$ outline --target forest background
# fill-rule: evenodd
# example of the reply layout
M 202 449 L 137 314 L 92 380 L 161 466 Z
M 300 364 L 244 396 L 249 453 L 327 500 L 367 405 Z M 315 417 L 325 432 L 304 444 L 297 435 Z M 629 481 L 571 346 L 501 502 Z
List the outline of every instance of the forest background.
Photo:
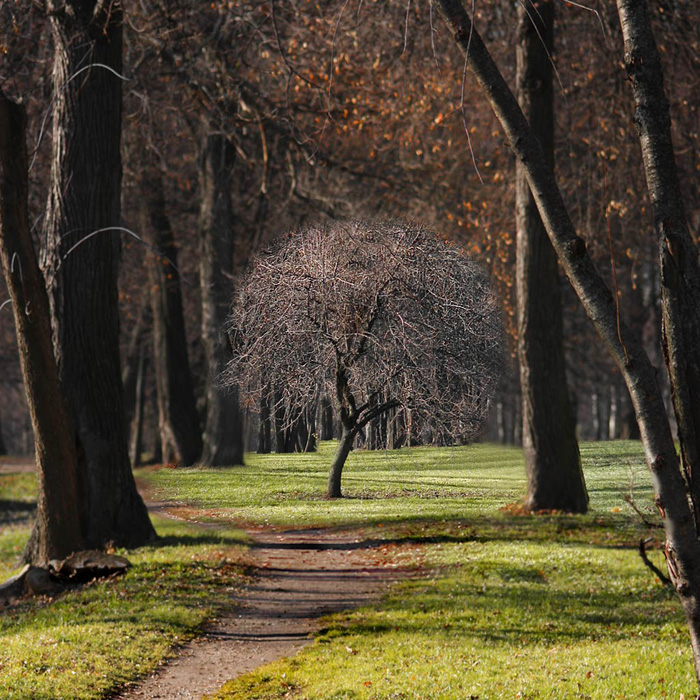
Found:
M 176 284 L 181 295 L 183 348 L 176 372 L 189 378 L 199 426 L 205 425 L 211 374 L 205 346 L 207 307 L 202 294 L 207 261 L 223 255 L 205 248 L 201 233 L 211 186 L 227 189 L 231 199 L 224 224 L 231 233 L 232 259 L 224 268 L 231 290 L 253 255 L 290 228 L 321 218 L 414 218 L 439 231 L 486 265 L 503 303 L 513 367 L 499 387 L 486 437 L 495 441 L 519 442 L 520 402 L 516 361 L 514 159 L 451 37 L 428 3 L 394 2 L 127 2 L 124 9 L 122 232 L 99 235 L 121 236 L 120 293 L 121 353 L 129 419 L 135 415 L 139 366 L 144 408 L 141 451 L 155 455 L 162 448 L 154 367 L 163 357 L 155 348 L 152 294 Z M 556 171 L 575 226 L 611 287 L 617 286 L 620 309 L 656 365 L 661 367 L 655 241 L 622 55 L 619 23 L 614 3 L 577 4 L 556 3 L 555 69 Z M 2 4 L 1 90 L 23 101 L 29 115 L 30 212 L 38 247 L 51 169 L 50 111 L 52 51 L 48 18 L 41 4 L 16 1 Z M 695 237 L 700 226 L 698 91 L 700 35 L 692 2 L 655 3 L 653 17 L 674 123 L 674 139 L 689 223 Z M 562 284 L 568 381 L 582 440 L 638 435 L 626 389 L 565 280 Z M 25 403 L 10 308 L 0 310 L 0 449 L 18 454 L 32 451 L 31 424 Z M 513 4 L 496 1 L 477 4 L 474 18 L 508 79 L 513 83 L 516 16 Z M 248 420 L 247 446 L 257 448 L 261 437 L 255 418 Z M 211 169 L 213 153 L 221 154 L 223 167 Z M 272 439 L 277 449 L 295 449 L 293 445 Z

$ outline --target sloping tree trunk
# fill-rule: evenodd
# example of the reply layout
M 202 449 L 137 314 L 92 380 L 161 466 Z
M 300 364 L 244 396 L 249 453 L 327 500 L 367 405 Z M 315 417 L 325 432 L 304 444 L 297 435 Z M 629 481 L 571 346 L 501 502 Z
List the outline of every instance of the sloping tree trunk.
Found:
M 53 558 L 62 558 L 82 548 L 83 540 L 80 527 L 76 453 L 70 421 L 63 400 L 53 351 L 49 301 L 31 239 L 27 208 L 28 184 L 24 109 L 5 98 L 0 91 L 0 257 L 12 304 L 16 327 L 20 361 L 35 438 L 37 475 L 37 511 L 35 524 L 26 555 L 31 564 L 44 564 Z
M 583 513 L 587 511 L 588 502 L 568 390 L 563 344 L 562 312 L 557 259 L 541 220 L 527 181 L 525 167 L 518 160 L 516 164 L 517 294 L 518 351 L 522 405 L 522 439 L 528 479 L 527 509 L 534 510 L 552 509 Z M 539 0 L 535 3 L 518 5 L 517 77 L 517 95 L 521 108 L 541 146 L 549 167 L 554 168 L 554 100 L 552 59 L 554 31 L 554 0 Z
M 153 359 L 156 381 L 162 461 L 187 466 L 194 464 L 202 453 L 202 439 L 189 362 L 177 260 L 177 250 L 172 229 L 166 213 L 162 174 L 151 151 L 145 147 L 142 154 L 144 159 L 140 176 L 143 195 L 141 206 L 141 234 L 159 256 L 151 259 L 148 266 L 153 322 Z
M 231 174 L 235 158 L 235 150 L 230 141 L 221 134 L 208 134 L 204 140 L 200 165 L 200 193 L 201 199 L 199 225 L 200 239 L 200 273 L 202 312 L 202 336 L 209 372 L 206 388 L 207 412 L 201 463 L 213 466 L 242 465 L 244 447 L 243 420 L 236 387 L 222 387 L 219 379 L 226 366 L 230 352 L 224 329 L 232 294 L 233 259 L 234 255 L 234 226 L 231 196 Z
M 669 106 L 664 90 L 662 69 L 645 2 L 638 0 L 616 0 L 625 43 L 625 67 L 632 86 L 635 104 L 635 122 L 638 131 L 659 250 L 662 305 L 662 340 L 678 431 L 682 467 L 693 510 L 696 541 L 700 531 L 700 269 L 698 265 L 698 251 L 690 236 L 679 183 L 672 140 Z M 679 552 L 674 540 L 667 538 L 666 555 L 670 577 L 679 595 L 689 622 L 697 677 L 700 682 L 700 559 L 689 559 Z
M 120 224 L 121 165 L 120 150 L 121 128 L 122 12 L 119 2 L 102 3 L 95 0 L 47 1 L 54 43 L 53 84 L 53 150 L 50 188 L 44 230 L 44 269 L 50 298 L 55 352 L 63 394 L 76 434 L 82 529 L 86 545 L 98 547 L 110 542 L 128 547 L 143 544 L 155 534 L 134 482 L 128 459 L 119 354 L 119 327 L 117 282 L 120 239 L 116 229 Z
M 669 572 L 683 607 L 689 627 L 697 677 L 700 682 L 700 546 L 684 477 L 681 470 L 655 369 L 638 341 L 623 322 L 618 322 L 614 297 L 600 276 L 587 252 L 585 242 L 577 236 L 550 168 L 516 101 L 474 27 L 460 0 L 438 0 L 439 9 L 462 51 L 469 54 L 469 62 L 502 127 L 515 154 L 526 166 L 528 180 L 547 232 L 568 277 L 600 336 L 622 373 L 634 404 L 648 465 L 652 474 L 657 504 L 662 515 L 666 536 L 666 555 Z M 648 25 L 645 8 L 641 16 L 622 18 L 623 23 Z M 628 4 L 620 0 L 621 15 L 625 15 L 623 6 L 640 11 L 645 2 L 636 0 Z M 699 306 L 700 299 L 691 287 L 685 291 L 687 303 Z M 652 56 L 643 57 L 628 50 L 627 55 L 635 61 L 654 61 Z M 667 337 L 678 330 L 672 325 L 665 328 Z M 669 362 L 676 362 L 679 358 L 669 355 Z

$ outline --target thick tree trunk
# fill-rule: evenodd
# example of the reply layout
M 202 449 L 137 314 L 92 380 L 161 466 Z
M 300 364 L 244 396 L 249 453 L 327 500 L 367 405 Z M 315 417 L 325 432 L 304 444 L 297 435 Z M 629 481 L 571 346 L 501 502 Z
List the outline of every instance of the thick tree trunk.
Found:
M 341 481 L 342 471 L 348 456 L 352 449 L 355 436 L 355 432 L 344 427 L 330 468 L 328 484 L 326 496 L 329 499 L 342 498 Z
M 460 0 L 438 0 L 440 10 L 463 53 L 468 51 L 470 64 L 496 115 L 516 155 L 527 167 L 528 180 L 547 231 L 568 277 L 604 343 L 620 368 L 633 400 L 648 464 L 653 478 L 657 504 L 662 515 L 666 536 L 666 554 L 669 571 L 683 606 L 689 626 L 697 676 L 700 668 L 700 546 L 694 520 L 663 400 L 656 378 L 656 371 L 638 341 L 624 323 L 618 322 L 614 298 L 595 268 L 582 240 L 576 234 L 550 168 L 516 101 L 470 20 Z M 641 6 L 644 1 L 634 0 L 634 6 Z
M 166 213 L 162 174 L 150 150 L 143 149 L 144 162 L 141 173 L 141 190 L 144 194 L 141 205 L 141 229 L 143 237 L 160 256 L 151 260 L 148 269 L 153 320 L 153 360 L 156 379 L 162 458 L 164 462 L 188 466 L 194 464 L 202 453 L 202 438 L 190 370 L 177 260 L 177 250 L 172 229 Z
M 62 398 L 58 372 L 53 353 L 49 302 L 31 238 L 27 209 L 28 183 L 24 109 L 5 98 L 0 91 L 0 257 L 13 308 L 22 373 L 35 436 L 38 489 L 36 523 L 25 555 L 32 564 L 46 564 L 51 558 L 62 558 L 82 548 L 83 540 L 80 526 L 76 452 L 70 420 Z
M 206 135 L 202 149 L 200 168 L 200 192 L 201 200 L 199 226 L 200 236 L 200 274 L 202 309 L 202 338 L 210 374 L 206 389 L 207 412 L 201 463 L 214 466 L 243 464 L 243 419 L 236 388 L 222 388 L 219 379 L 227 364 L 229 347 L 223 330 L 231 301 L 234 251 L 234 226 L 231 196 L 231 173 L 235 158 L 235 151 L 232 143 L 221 134 Z
M 120 240 L 115 228 L 120 226 L 121 167 L 120 150 L 121 126 L 122 16 L 119 2 L 104 3 L 93 0 L 47 1 L 54 42 L 53 88 L 53 147 L 51 183 L 44 229 L 44 267 L 51 305 L 55 351 L 63 393 L 76 434 L 82 529 L 86 545 L 98 547 L 109 542 L 128 547 L 143 544 L 155 534 L 129 468 L 119 354 L 119 326 L 117 281 Z
M 2 418 L 0 414 L 0 455 L 5 455 L 7 454 L 7 450 L 5 444 L 2 433 Z
M 557 259 L 541 220 L 528 184 L 524 165 L 518 161 L 516 165 L 517 292 L 518 304 L 517 324 L 522 410 L 522 439 L 528 479 L 527 508 L 531 510 L 560 510 L 586 513 L 588 502 L 568 390 L 563 345 L 563 325 Z M 516 79 L 518 100 L 534 134 L 539 141 L 548 165 L 554 168 L 554 100 L 552 59 L 554 28 L 554 0 L 539 0 L 532 5 L 518 4 L 517 74 Z

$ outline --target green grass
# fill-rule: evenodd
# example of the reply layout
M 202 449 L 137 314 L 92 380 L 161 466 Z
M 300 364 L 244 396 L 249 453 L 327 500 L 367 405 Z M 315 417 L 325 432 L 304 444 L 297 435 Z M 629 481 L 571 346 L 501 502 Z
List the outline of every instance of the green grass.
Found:
M 89 700 L 105 697 L 116 688 L 154 669 L 177 645 L 193 637 L 243 580 L 243 568 L 240 563 L 245 541 L 243 532 L 224 527 L 203 528 L 158 517 L 153 521 L 161 538 L 155 545 L 121 553 L 129 558 L 133 566 L 124 576 L 86 586 L 50 600 L 45 598 L 27 600 L 5 612 L 0 618 L 0 699 L 8 700 Z M 3 579 L 10 573 L 30 532 L 26 524 L 2 529 L 0 536 L 0 556 Z M 0 503 L 29 500 L 36 483 L 29 475 L 0 474 Z
M 327 474 L 335 445 L 329 442 L 320 444 L 318 453 L 295 455 L 246 455 L 246 466 L 225 469 L 215 468 L 163 469 L 142 472 L 141 479 L 149 485 L 155 497 L 176 503 L 189 503 L 206 510 L 210 517 L 285 527 L 365 525 L 381 523 L 481 517 L 497 513 L 498 509 L 522 498 L 525 492 L 524 464 L 521 449 L 482 444 L 452 448 L 413 448 L 394 451 L 358 451 L 351 453 L 343 473 L 344 500 L 328 501 L 324 499 Z M 631 510 L 621 495 L 633 486 L 636 500 L 649 512 L 653 512 L 650 483 L 640 444 L 633 442 L 583 443 L 582 456 L 593 511 L 627 523 Z
M 486 445 L 446 449 L 413 448 L 396 452 L 353 452 L 346 468 L 344 488 L 349 498 L 328 502 L 322 498 L 333 445 L 324 443 L 317 455 L 249 455 L 244 468 L 145 470 L 139 475 L 157 497 L 206 510 L 196 519 L 264 523 L 287 528 L 322 525 L 361 527 L 367 540 L 383 538 L 386 554 L 403 552 L 402 559 L 420 563 L 420 577 L 400 584 L 380 604 L 327 618 L 325 631 L 295 658 L 271 664 L 231 682 L 216 697 L 222 700 L 452 700 L 514 698 L 549 699 L 694 698 L 695 684 L 688 638 L 679 603 L 643 566 L 634 548 L 639 538 L 649 534 L 622 496 L 631 491 L 639 507 L 654 518 L 650 481 L 638 442 L 582 444 L 582 456 L 591 502 L 591 514 L 522 516 L 504 507 L 523 498 L 525 486 L 521 451 Z M 237 533 L 157 521 L 159 531 L 170 536 L 160 546 L 128 553 L 136 567 L 124 578 L 90 587 L 37 610 L 32 604 L 0 620 L 0 698 L 98 698 L 120 682 L 147 671 L 176 643 L 192 635 L 229 587 L 239 581 L 239 570 L 226 562 L 235 561 Z M 0 559 L 17 550 L 18 533 L 0 535 Z M 659 550 L 650 555 L 663 568 Z
M 449 450 L 414 449 L 400 453 L 355 453 L 345 481 L 346 492 L 358 498 L 329 503 L 320 500 L 329 446 L 323 446 L 322 455 L 302 457 L 311 477 L 305 481 L 299 462 L 287 456 L 251 456 L 247 468 L 218 473 L 218 500 L 207 470 L 161 471 L 148 477 L 163 495 L 184 493 L 210 510 L 211 517 L 224 514 L 243 519 L 258 517 L 285 527 L 328 522 L 341 525 L 366 523 L 365 536 L 385 538 L 389 550 L 405 543 L 422 563 L 424 578 L 402 583 L 379 605 L 328 618 L 326 631 L 295 658 L 274 663 L 229 683 L 215 697 L 219 700 L 448 700 L 512 698 L 694 698 L 695 682 L 685 622 L 674 594 L 662 587 L 642 564 L 635 550 L 639 538 L 649 534 L 622 496 L 631 491 L 638 506 L 654 518 L 650 482 L 639 443 L 582 444 L 583 463 L 591 499 L 589 516 L 521 516 L 499 510 L 525 493 L 520 451 L 483 445 Z M 293 509 L 302 494 L 313 494 L 313 500 Z M 659 551 L 650 554 L 661 568 L 663 560 Z

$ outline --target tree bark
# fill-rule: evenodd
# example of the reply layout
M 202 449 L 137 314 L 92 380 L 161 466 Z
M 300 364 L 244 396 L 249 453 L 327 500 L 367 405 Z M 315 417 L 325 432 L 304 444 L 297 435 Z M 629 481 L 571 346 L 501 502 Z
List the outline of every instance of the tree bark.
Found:
M 37 511 L 35 524 L 26 554 L 29 563 L 43 565 L 53 558 L 62 558 L 82 548 L 83 539 L 80 526 L 76 454 L 68 414 L 62 397 L 58 373 L 53 352 L 49 302 L 31 238 L 28 216 L 28 177 L 25 132 L 26 118 L 23 108 L 6 98 L 0 90 L 0 257 L 14 313 L 20 361 L 35 440 L 37 475 Z
M 157 253 L 159 257 L 151 259 L 148 269 L 153 321 L 153 360 L 156 379 L 162 458 L 164 462 L 188 466 L 196 462 L 202 453 L 202 438 L 190 369 L 177 261 L 177 250 L 172 229 L 166 213 L 162 174 L 150 149 L 143 149 L 144 161 L 140 175 L 142 192 L 141 229 L 143 237 Z
M 148 360 L 143 344 L 139 353 L 134 393 L 135 395 L 133 416 L 131 420 L 129 448 L 129 457 L 132 468 L 141 465 L 141 457 L 143 450 L 143 433 L 145 398 L 145 376 Z
M 122 14 L 119 2 L 105 3 L 90 0 L 47 1 L 54 44 L 53 83 L 53 150 L 50 189 L 44 227 L 44 269 L 50 298 L 55 350 L 62 390 L 75 432 L 74 440 L 78 450 L 78 483 L 81 505 L 81 524 L 86 546 L 99 547 L 109 542 L 125 546 L 138 546 L 155 537 L 146 509 L 136 490 L 128 459 L 119 354 L 118 273 L 121 180 L 120 140 L 121 136 L 121 88 Z
M 356 434 L 354 431 L 344 427 L 330 468 L 328 484 L 326 496 L 329 499 L 342 498 L 341 481 L 342 471 L 348 456 L 352 449 L 354 439 Z
M 438 0 L 441 13 L 462 51 L 468 53 L 470 64 L 496 115 L 516 156 L 526 165 L 528 181 L 547 232 L 568 277 L 601 338 L 620 369 L 633 401 L 656 494 L 656 500 L 664 522 L 668 568 L 685 612 L 690 631 L 697 676 L 700 659 L 700 545 L 662 396 L 656 378 L 656 371 L 636 338 L 618 318 L 614 298 L 597 271 L 586 249 L 585 242 L 576 235 L 552 172 L 516 101 L 470 20 L 460 0 Z
M 234 246 L 234 226 L 231 196 L 231 174 L 235 158 L 235 150 L 232 143 L 221 134 L 209 134 L 204 138 L 200 166 L 200 194 L 201 200 L 199 224 L 200 238 L 200 274 L 202 309 L 202 336 L 209 372 L 206 393 L 207 412 L 201 463 L 212 466 L 242 465 L 244 447 L 243 420 L 236 387 L 223 388 L 219 380 L 226 366 L 230 352 L 224 329 L 232 294 Z
M 700 353 L 700 268 L 698 264 L 698 251 L 690 236 L 678 177 L 672 140 L 669 104 L 665 94 L 661 64 L 649 17 L 646 2 L 638 0 L 616 0 L 625 44 L 625 67 L 632 86 L 635 105 L 635 122 L 638 132 L 659 250 L 662 305 L 662 340 L 678 431 L 682 467 L 694 513 L 696 538 L 700 531 Z M 697 677 L 700 681 L 700 560 L 687 560 L 676 551 L 676 543 L 669 539 L 665 545 L 670 577 L 683 605 L 690 628 Z
M 260 399 L 260 412 L 257 453 L 262 454 L 269 454 L 271 451 L 271 427 L 270 404 L 269 390 L 265 390 Z
M 563 343 L 562 309 L 557 259 L 541 220 L 528 183 L 524 164 L 516 161 L 516 200 L 517 266 L 516 270 L 518 349 L 522 408 L 522 440 L 528 479 L 527 508 L 531 510 L 559 510 L 582 513 L 587 511 L 588 502 L 568 390 Z M 539 0 L 533 4 L 518 4 L 518 28 L 516 85 L 518 100 L 550 168 L 554 168 L 554 99 L 552 59 L 554 40 L 554 0 Z

